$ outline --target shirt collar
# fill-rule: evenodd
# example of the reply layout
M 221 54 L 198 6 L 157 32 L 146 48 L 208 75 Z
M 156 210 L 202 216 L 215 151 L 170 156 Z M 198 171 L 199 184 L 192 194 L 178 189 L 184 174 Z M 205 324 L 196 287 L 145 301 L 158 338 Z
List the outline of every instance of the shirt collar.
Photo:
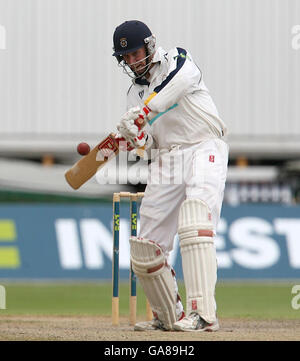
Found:
M 141 85 L 145 85 L 149 86 L 150 84 L 150 83 L 147 79 L 143 77 L 144 78 L 138 78 L 133 80 L 134 83 L 137 84 Z
M 159 47 L 156 51 L 153 57 L 153 63 L 161 62 L 161 61 L 166 53 L 164 49 L 161 47 Z

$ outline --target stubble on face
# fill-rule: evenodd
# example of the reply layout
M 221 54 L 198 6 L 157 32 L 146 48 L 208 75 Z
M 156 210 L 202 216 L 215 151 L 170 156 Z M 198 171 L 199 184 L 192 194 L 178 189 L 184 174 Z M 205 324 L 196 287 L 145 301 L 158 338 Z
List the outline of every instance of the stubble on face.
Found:
M 147 66 L 146 51 L 144 47 L 142 47 L 133 52 L 123 55 L 124 60 L 133 72 L 134 72 L 139 75 L 141 75 L 144 73 Z M 146 76 L 146 78 L 148 74 L 147 72 Z

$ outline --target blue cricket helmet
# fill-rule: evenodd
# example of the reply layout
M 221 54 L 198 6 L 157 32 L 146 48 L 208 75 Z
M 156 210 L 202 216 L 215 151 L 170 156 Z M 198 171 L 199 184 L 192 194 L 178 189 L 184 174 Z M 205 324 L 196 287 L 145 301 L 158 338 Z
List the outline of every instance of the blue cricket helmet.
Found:
M 113 56 L 119 57 L 127 53 L 132 52 L 140 48 L 146 44 L 145 40 L 153 35 L 147 25 L 140 21 L 136 20 L 132 20 L 130 21 L 126 21 L 120 25 L 116 28 L 113 37 L 114 51 Z

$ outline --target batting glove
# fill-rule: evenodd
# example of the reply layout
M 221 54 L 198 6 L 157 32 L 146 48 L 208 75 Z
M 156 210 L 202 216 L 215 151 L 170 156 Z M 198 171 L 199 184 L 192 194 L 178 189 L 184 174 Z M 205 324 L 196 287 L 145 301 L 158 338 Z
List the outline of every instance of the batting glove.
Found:
M 118 131 L 122 134 L 122 136 L 128 139 L 128 138 L 132 138 L 136 137 L 140 135 L 139 133 L 141 129 L 145 124 L 147 120 L 147 117 L 150 112 L 150 110 L 147 106 L 142 109 L 138 106 L 130 109 L 123 115 L 120 122 L 117 126 Z

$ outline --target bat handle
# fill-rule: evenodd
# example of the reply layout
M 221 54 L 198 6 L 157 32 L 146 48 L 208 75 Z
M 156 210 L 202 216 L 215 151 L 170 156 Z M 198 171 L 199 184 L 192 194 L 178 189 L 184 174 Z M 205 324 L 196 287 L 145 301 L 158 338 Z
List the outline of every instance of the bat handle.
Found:
M 141 147 L 137 149 L 136 150 L 137 157 L 138 156 L 142 158 L 144 158 L 145 146 L 143 146 Z

